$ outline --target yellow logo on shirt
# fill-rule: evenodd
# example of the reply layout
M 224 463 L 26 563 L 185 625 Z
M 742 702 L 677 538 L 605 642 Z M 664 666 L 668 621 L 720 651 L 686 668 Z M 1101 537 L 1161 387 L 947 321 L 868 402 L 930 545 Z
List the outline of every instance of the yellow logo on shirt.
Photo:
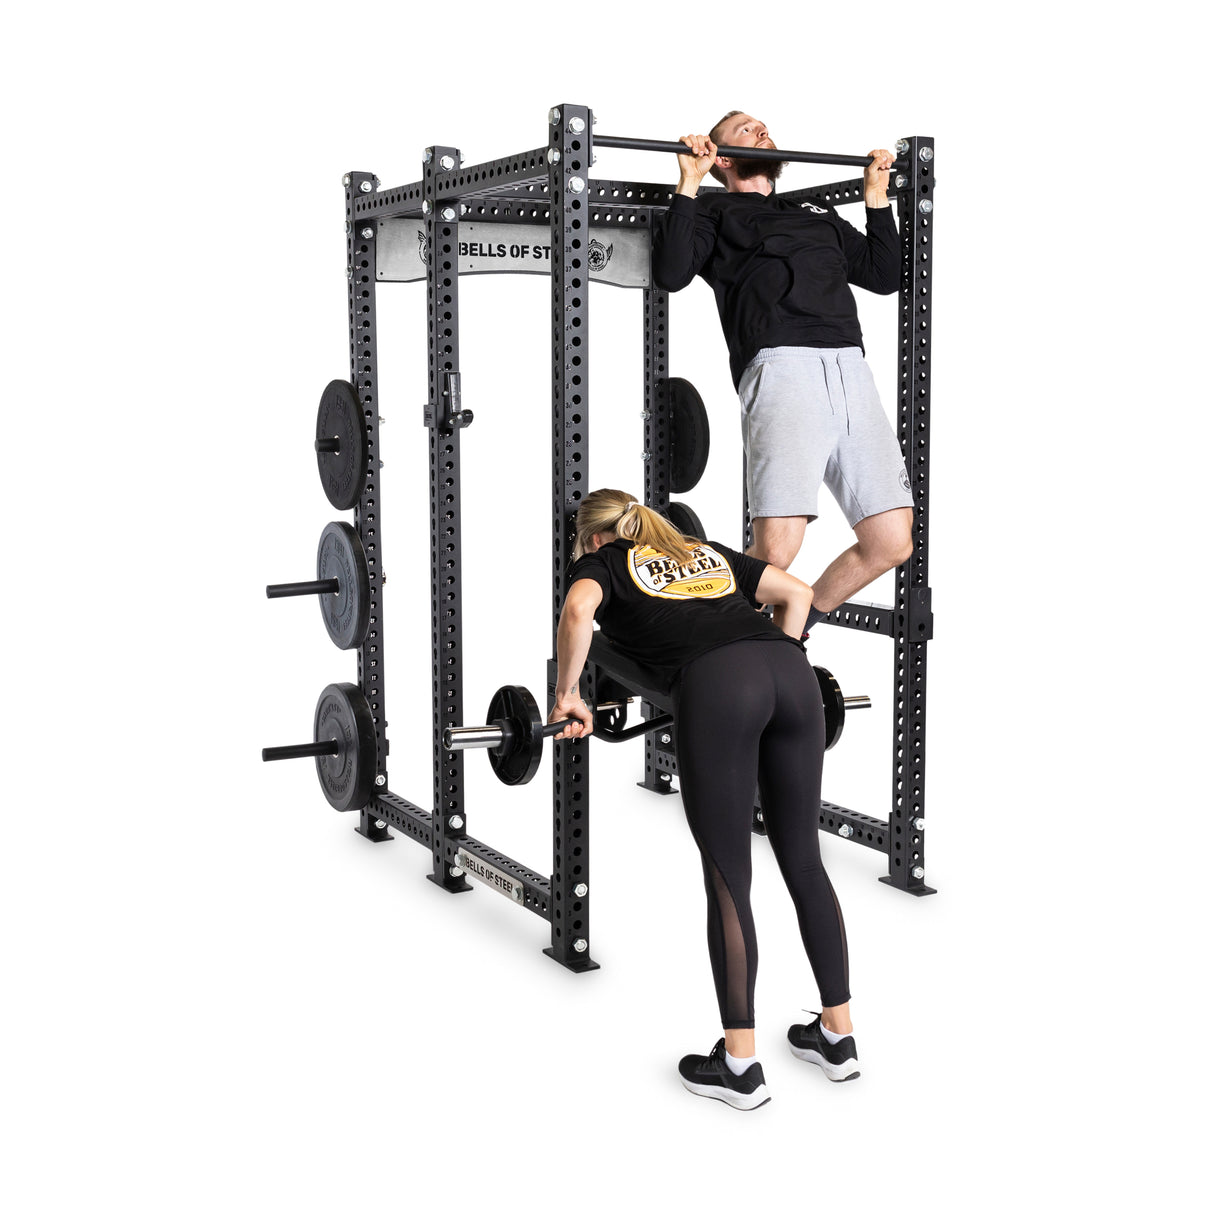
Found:
M 690 550 L 687 562 L 681 565 L 649 546 L 635 546 L 629 553 L 628 569 L 634 583 L 641 591 L 652 596 L 677 599 L 722 597 L 734 591 L 735 583 L 732 569 L 725 559 L 707 544 L 699 544 Z

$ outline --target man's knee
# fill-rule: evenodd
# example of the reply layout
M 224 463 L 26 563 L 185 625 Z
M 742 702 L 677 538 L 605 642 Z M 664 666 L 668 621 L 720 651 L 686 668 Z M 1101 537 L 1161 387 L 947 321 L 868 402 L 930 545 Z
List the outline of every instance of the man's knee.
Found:
M 866 563 L 884 572 L 905 563 L 913 553 L 914 548 L 912 532 L 913 518 L 911 511 L 890 512 L 890 516 L 881 516 L 881 526 L 865 529 L 864 534 L 858 534 L 861 552 Z
M 749 550 L 750 554 L 785 571 L 790 567 L 797 555 L 803 541 L 808 520 L 804 518 L 789 519 L 755 520 L 754 527 L 755 534 L 754 542 Z

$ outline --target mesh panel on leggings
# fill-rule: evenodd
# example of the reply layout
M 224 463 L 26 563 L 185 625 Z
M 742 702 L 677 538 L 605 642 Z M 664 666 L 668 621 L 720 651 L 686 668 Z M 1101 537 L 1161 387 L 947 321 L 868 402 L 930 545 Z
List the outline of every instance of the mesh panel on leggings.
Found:
M 723 1027 L 730 1028 L 753 1027 L 754 1015 L 751 999 L 757 967 L 757 951 L 752 924 L 750 934 L 751 945 L 747 947 L 747 935 L 727 884 L 719 869 L 705 855 L 704 866 L 708 896 L 708 925 L 710 954 L 713 960 L 714 974 Z

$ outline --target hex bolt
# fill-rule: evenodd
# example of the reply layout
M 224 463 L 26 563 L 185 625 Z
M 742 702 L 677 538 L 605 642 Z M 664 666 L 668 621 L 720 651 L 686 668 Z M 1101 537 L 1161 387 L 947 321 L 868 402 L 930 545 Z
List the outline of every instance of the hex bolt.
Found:
M 854 829 L 850 824 L 844 823 L 838 829 L 838 836 L 845 838 L 850 838 L 855 834 Z
M 917 831 L 924 831 L 926 824 L 924 817 L 918 817 L 913 820 L 913 828 Z
M 659 778 L 661 782 L 665 783 L 669 783 L 671 781 L 671 777 L 670 773 L 662 773 Z
M 651 458 L 651 453 L 648 451 L 643 451 L 641 454 L 642 461 L 649 461 Z
M 907 178 L 902 174 L 897 174 L 895 178 L 895 185 L 897 189 L 903 189 L 907 184 Z
M 426 165 L 432 163 L 434 154 L 432 146 L 424 150 L 423 161 Z
M 342 182 L 343 186 L 350 186 L 351 178 L 349 174 L 343 175 Z
M 459 211 L 461 216 L 468 213 L 472 208 L 461 202 L 459 205 Z
M 383 830 L 387 828 L 387 824 L 385 820 L 377 819 L 375 822 L 375 829 L 379 830 Z
M 362 229 L 360 234 L 362 239 L 369 240 L 374 236 L 374 230 L 368 226 Z
M 923 879 L 924 875 L 924 869 L 920 866 L 915 866 L 911 871 L 912 878 L 918 881 Z
M 385 786 L 387 782 L 386 775 L 382 773 L 378 773 L 375 779 L 375 784 L 379 787 Z
M 353 226 L 351 221 L 347 220 L 346 223 L 346 231 L 348 234 L 352 232 Z
M 433 203 L 429 200 L 423 200 L 422 207 L 422 212 L 425 216 L 431 214 L 433 210 Z
M 373 188 L 373 183 L 369 180 L 365 179 L 360 182 L 360 191 L 366 193 L 371 192 Z
M 524 893 L 522 885 L 515 885 L 511 892 L 512 899 L 517 903 L 523 904 L 524 899 Z
M 583 938 L 577 938 L 574 942 L 574 950 L 579 953 L 583 953 L 587 951 L 588 945 L 587 941 Z
M 894 146 L 899 155 L 904 155 L 909 151 L 910 143 L 905 139 L 899 139 Z
M 652 414 L 647 410 L 643 410 L 640 414 L 640 418 L 643 420 L 648 420 Z
M 457 814 L 451 816 L 448 820 L 449 827 L 453 830 L 462 830 L 464 823 L 463 817 Z
M 584 898 L 588 892 L 588 886 L 584 883 L 579 883 L 573 888 L 573 893 L 576 898 Z
M 667 732 L 663 732 L 660 736 L 660 742 L 664 745 L 669 745 L 671 742 L 671 734 Z
M 585 188 L 585 181 L 581 178 L 576 176 L 570 178 L 568 184 L 570 191 L 574 193 L 581 193 Z
M 758 822 L 762 822 L 764 819 L 764 815 L 762 810 L 756 810 L 755 817 Z
M 464 875 L 462 867 L 457 865 L 452 865 L 449 869 L 449 875 L 455 879 Z
M 930 213 L 933 209 L 933 203 L 931 199 L 924 198 L 919 201 L 918 208 L 921 213 L 926 214 Z
M 572 116 L 567 125 L 567 129 L 572 133 L 576 134 L 581 133 L 585 130 L 585 122 L 580 116 Z
M 919 157 L 923 162 L 930 162 L 934 156 L 934 152 L 933 148 L 929 146 L 920 148 Z
M 453 157 L 448 154 L 444 154 L 440 159 L 440 166 L 445 170 L 452 170 L 455 166 L 455 161 Z
M 441 211 L 441 215 L 444 220 L 449 221 L 455 220 L 456 212 L 454 208 L 448 205 L 443 207 Z
M 353 277 L 353 272 L 352 268 L 347 267 L 347 277 L 348 281 L 352 281 Z
M 550 108 L 549 115 L 549 120 L 551 124 L 555 125 L 559 124 L 561 116 L 559 108 Z
M 547 160 L 549 164 L 554 164 L 559 162 L 561 158 L 560 150 L 556 148 L 549 148 L 547 152 Z

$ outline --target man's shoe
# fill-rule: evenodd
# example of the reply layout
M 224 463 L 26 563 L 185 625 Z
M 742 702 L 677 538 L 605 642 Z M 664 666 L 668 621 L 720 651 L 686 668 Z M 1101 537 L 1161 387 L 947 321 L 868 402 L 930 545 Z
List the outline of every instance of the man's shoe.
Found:
M 722 1036 L 708 1056 L 687 1055 L 678 1063 L 682 1083 L 692 1093 L 720 1100 L 739 1110 L 752 1110 L 768 1102 L 770 1098 L 766 1089 L 761 1064 L 756 1061 L 740 1076 L 734 1076 L 725 1059 L 725 1042 Z
M 803 1025 L 795 1024 L 788 1029 L 788 1039 L 791 1051 L 796 1058 L 818 1065 L 832 1081 L 840 1082 L 860 1077 L 854 1036 L 849 1035 L 837 1044 L 831 1044 L 821 1033 L 820 1012 L 812 1022 Z

